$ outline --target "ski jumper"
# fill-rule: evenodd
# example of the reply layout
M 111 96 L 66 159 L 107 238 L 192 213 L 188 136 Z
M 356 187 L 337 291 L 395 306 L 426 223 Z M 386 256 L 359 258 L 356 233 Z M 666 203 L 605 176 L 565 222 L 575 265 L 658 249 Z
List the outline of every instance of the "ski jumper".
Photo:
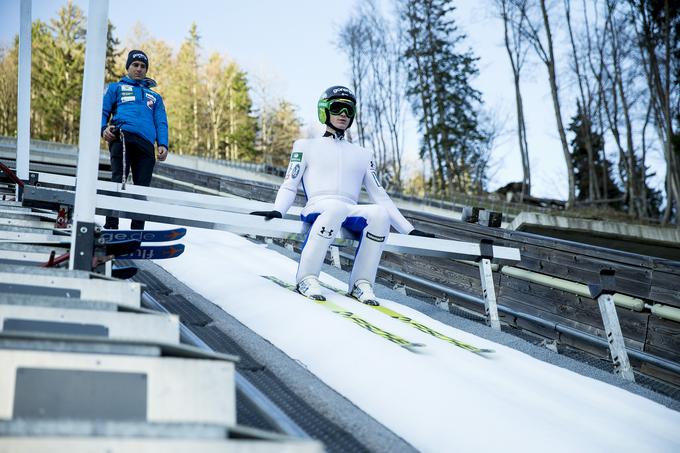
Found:
M 301 255 L 296 278 L 297 282 L 308 276 L 318 276 L 328 248 L 342 227 L 354 232 L 359 242 L 349 283 L 350 292 L 356 280 L 366 280 L 373 285 L 384 244 L 392 224 L 399 233 L 408 233 L 414 228 L 402 215 L 381 186 L 377 177 L 375 165 L 368 150 L 339 138 L 327 136 L 321 138 L 297 140 L 294 144 L 285 180 L 277 194 L 274 209 L 285 214 L 294 202 L 298 187 L 301 182 L 308 201 L 301 213 L 301 219 L 311 225 Z M 362 184 L 375 205 L 357 205 Z
M 121 183 L 131 170 L 134 184 L 140 186 L 150 186 L 155 160 L 154 142 L 161 146 L 168 147 L 168 126 L 166 112 L 161 96 L 150 89 L 156 85 L 152 79 L 137 81 L 125 76 L 118 82 L 109 84 L 103 100 L 101 132 L 107 127 L 108 120 L 112 116 L 112 123 L 121 131 L 120 137 L 109 144 L 112 176 L 111 181 Z M 118 228 L 118 218 L 108 216 L 106 220 L 106 228 Z M 131 229 L 144 229 L 144 221 L 132 220 Z

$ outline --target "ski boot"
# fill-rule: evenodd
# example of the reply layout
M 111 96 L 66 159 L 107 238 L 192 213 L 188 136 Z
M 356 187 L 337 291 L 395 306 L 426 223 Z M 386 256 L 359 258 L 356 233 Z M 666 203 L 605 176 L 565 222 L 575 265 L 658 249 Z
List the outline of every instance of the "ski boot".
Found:
M 376 306 L 380 305 L 373 291 L 371 284 L 366 280 L 359 280 L 355 282 L 355 283 L 350 295 L 359 301 L 367 305 Z
M 304 278 L 297 284 L 296 288 L 298 292 L 304 296 L 314 300 L 325 301 L 326 299 L 321 293 L 321 286 L 317 277 L 313 276 L 309 276 Z

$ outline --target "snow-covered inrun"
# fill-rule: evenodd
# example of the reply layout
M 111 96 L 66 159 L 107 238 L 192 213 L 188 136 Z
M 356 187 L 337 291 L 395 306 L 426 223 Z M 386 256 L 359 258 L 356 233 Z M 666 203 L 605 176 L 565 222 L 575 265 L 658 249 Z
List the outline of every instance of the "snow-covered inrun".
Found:
M 421 451 L 428 452 L 466 451 L 579 452 L 680 452 L 680 413 L 627 391 L 538 360 L 515 350 L 443 324 L 407 307 L 386 300 L 382 303 L 444 334 L 478 346 L 495 349 L 495 353 L 484 358 L 432 337 L 353 300 L 327 292 L 329 299 L 382 328 L 412 341 L 426 344 L 422 353 L 413 353 L 370 332 L 325 308 L 261 277 L 270 274 L 292 283 L 298 266 L 296 262 L 272 250 L 230 233 L 190 228 L 182 242 L 188 247 L 180 258 L 155 261 L 180 280 L 302 364 L 324 382 Z M 344 289 L 346 284 L 322 273 L 322 281 Z M 159 224 L 150 224 L 147 228 L 164 227 Z

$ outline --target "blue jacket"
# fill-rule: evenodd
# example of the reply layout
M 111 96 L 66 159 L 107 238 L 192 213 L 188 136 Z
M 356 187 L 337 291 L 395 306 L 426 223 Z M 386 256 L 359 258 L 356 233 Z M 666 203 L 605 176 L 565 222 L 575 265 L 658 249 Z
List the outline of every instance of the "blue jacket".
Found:
M 168 147 L 168 126 L 165 108 L 161 96 L 150 89 L 157 84 L 151 79 L 147 78 L 138 82 L 126 76 L 119 81 L 109 84 L 103 100 L 101 127 L 100 135 L 106 127 L 110 116 L 114 116 L 111 123 L 126 132 L 134 133 L 149 141 L 152 145 L 157 142 L 159 146 Z

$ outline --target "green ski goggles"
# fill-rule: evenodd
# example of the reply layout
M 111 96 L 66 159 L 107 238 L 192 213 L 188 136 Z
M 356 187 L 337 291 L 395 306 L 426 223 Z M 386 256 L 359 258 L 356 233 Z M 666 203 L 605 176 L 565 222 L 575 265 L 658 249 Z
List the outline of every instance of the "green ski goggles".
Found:
M 354 103 L 348 100 L 338 99 L 340 100 L 332 100 L 326 103 L 329 111 L 331 115 L 339 115 L 344 112 L 348 118 L 353 118 L 356 112 Z

